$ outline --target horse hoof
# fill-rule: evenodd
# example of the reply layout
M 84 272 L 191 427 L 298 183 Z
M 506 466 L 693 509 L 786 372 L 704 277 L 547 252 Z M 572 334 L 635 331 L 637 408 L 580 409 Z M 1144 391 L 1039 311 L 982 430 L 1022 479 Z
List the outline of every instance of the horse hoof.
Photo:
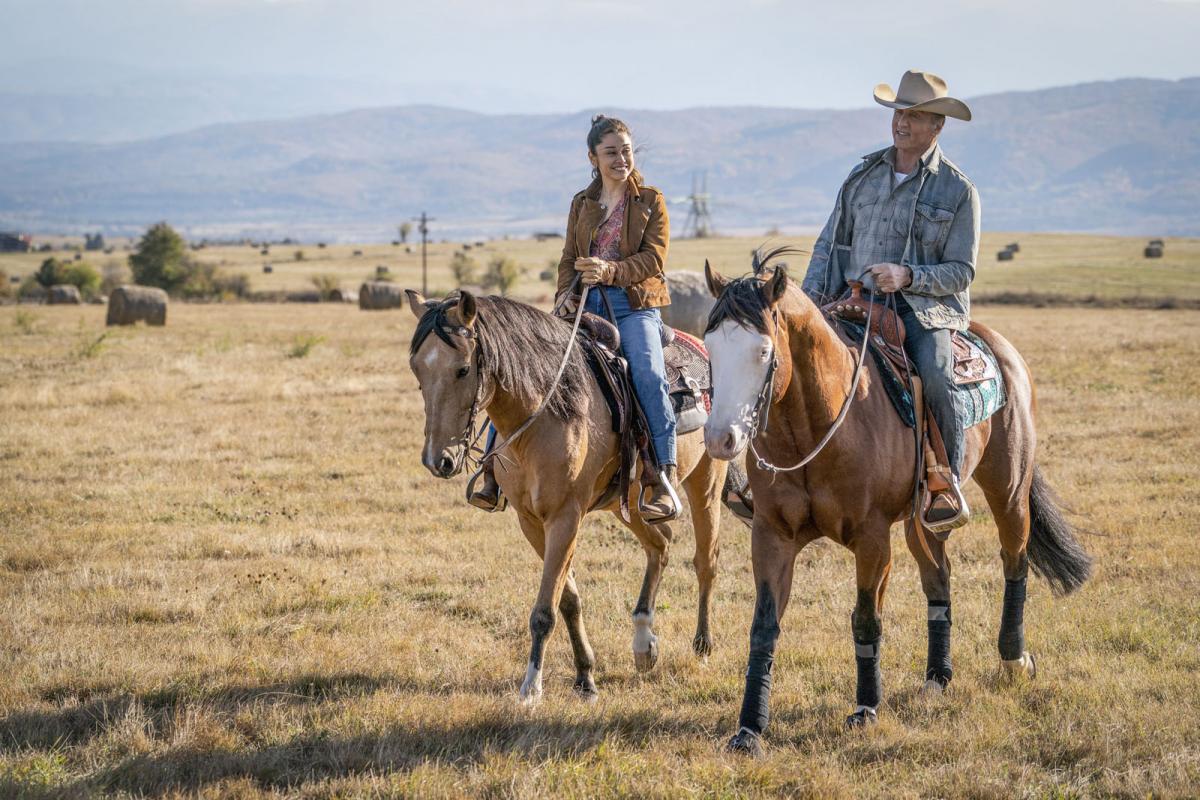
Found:
M 1035 659 L 1031 653 L 1024 651 L 1019 659 L 1011 660 L 1001 660 L 1004 676 L 1010 681 L 1025 679 L 1033 679 L 1036 675 L 1037 671 Z
M 573 688 L 578 699 L 585 703 L 591 704 L 597 701 L 599 696 L 598 690 L 590 677 L 585 681 L 576 681 Z
M 861 707 L 855 712 L 848 716 L 846 720 L 845 725 L 848 730 L 863 729 L 874 725 L 878 722 L 876 710 L 868 707 Z
M 726 751 L 748 756 L 752 758 L 759 758 L 762 754 L 762 748 L 761 739 L 759 735 L 743 727 L 730 739 L 726 746 Z
M 652 638 L 649 643 L 649 648 L 643 652 L 634 651 L 634 659 L 636 668 L 640 672 L 647 672 L 653 669 L 656 664 L 658 656 L 657 638 Z
M 710 636 L 706 634 L 700 634 L 695 637 L 693 641 L 693 649 L 695 654 L 701 658 L 705 658 L 712 654 L 713 644 Z

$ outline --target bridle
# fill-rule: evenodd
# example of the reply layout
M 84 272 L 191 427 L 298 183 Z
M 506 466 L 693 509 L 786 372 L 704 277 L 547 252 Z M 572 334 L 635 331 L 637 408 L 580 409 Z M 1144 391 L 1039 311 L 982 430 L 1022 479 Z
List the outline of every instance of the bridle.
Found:
M 492 460 L 529 428 L 548 406 L 567 366 L 572 351 L 575 346 L 587 296 L 590 286 L 581 283 L 580 296 L 570 337 L 561 362 L 549 389 L 536 410 L 509 436 L 502 442 L 485 451 L 477 445 L 487 430 L 490 420 L 486 418 L 476 431 L 475 422 L 484 397 L 485 377 L 482 366 L 482 343 L 476 332 L 465 326 L 449 325 L 444 313 L 450 306 L 445 301 L 433 312 L 439 315 L 435 319 L 432 331 L 453 348 L 459 349 L 449 337 L 451 332 L 473 343 L 475 363 L 478 384 L 460 440 L 463 444 L 463 449 L 455 466 L 455 473 L 459 472 L 473 453 L 480 453 L 477 463 L 480 467 Z M 575 282 L 564 296 L 563 304 L 581 280 L 577 275 Z
M 870 325 L 874 303 L 869 301 L 863 339 L 861 343 L 850 390 L 835 421 L 817 445 L 796 464 L 786 467 L 775 466 L 758 453 L 754 443 L 759 433 L 766 431 L 774 389 L 774 375 L 778 368 L 779 352 L 776 334 L 779 328 L 778 310 L 772 306 L 772 359 L 750 418 L 749 446 L 759 469 L 773 473 L 790 472 L 806 466 L 823 450 L 846 418 L 859 386 L 871 329 Z

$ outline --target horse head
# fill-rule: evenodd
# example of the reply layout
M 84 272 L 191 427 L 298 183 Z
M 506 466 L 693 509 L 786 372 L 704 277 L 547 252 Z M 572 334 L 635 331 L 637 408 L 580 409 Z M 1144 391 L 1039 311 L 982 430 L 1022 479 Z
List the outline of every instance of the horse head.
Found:
M 767 260 L 783 251 L 778 249 L 761 259 L 756 255 L 754 276 L 730 280 L 722 276 L 705 261 L 705 274 L 709 289 L 717 300 L 708 318 L 704 340 L 710 356 L 712 373 L 712 409 L 704 428 L 706 449 L 715 459 L 730 460 L 740 455 L 764 421 L 760 416 L 766 414 L 777 388 L 776 307 L 785 294 L 788 284 L 786 268 L 780 263 L 768 277 L 760 277 Z
M 476 329 L 478 314 L 476 300 L 470 292 L 453 293 L 441 301 L 428 301 L 417 291 L 406 290 L 410 308 L 419 321 L 410 348 L 409 366 L 417 379 L 425 407 L 425 438 L 421 462 L 435 477 L 450 478 L 462 471 L 469 451 L 475 414 L 481 406 L 484 384 L 480 369 L 479 342 Z

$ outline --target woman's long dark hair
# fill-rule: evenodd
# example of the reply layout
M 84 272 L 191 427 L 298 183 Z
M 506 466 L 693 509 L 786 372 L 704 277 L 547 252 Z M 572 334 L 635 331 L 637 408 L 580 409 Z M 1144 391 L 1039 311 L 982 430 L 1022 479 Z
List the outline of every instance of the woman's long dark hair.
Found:
M 601 140 L 610 133 L 625 134 L 633 140 L 632 132 L 626 123 L 620 119 L 599 114 L 592 118 L 591 125 L 587 138 L 588 151 L 594 156 Z M 643 177 L 636 167 L 631 170 L 631 176 L 639 186 L 643 185 Z M 593 168 L 592 175 L 593 179 L 598 179 L 600 175 L 598 169 Z

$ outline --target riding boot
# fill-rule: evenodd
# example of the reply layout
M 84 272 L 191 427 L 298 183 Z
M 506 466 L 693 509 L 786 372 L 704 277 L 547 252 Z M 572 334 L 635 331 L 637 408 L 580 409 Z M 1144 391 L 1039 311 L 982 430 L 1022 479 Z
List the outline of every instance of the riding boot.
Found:
M 944 541 L 951 531 L 966 524 L 969 519 L 970 511 L 956 475 L 950 476 L 948 489 L 932 493 L 924 519 L 931 532 Z
M 488 459 L 482 466 L 478 477 L 482 477 L 482 483 L 479 488 L 469 493 L 468 502 L 473 506 L 489 512 L 501 511 L 506 504 L 496 479 L 492 460 Z
M 643 494 L 648 487 L 651 494 L 638 505 L 644 520 L 649 523 L 667 522 L 676 518 L 680 512 L 678 493 L 675 488 L 677 476 L 677 469 L 675 464 L 669 464 L 659 468 L 658 482 L 649 486 L 643 486 Z

